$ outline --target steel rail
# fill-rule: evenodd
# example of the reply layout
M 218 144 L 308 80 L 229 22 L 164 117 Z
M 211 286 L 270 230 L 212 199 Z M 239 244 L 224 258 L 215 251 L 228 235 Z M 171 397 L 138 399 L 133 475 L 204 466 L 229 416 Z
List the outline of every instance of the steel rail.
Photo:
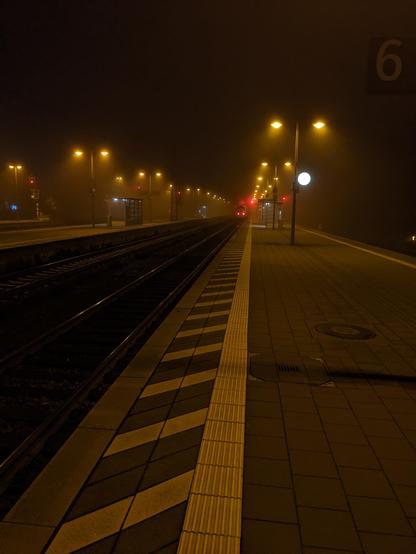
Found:
M 226 227 L 231 227 L 227 234 L 204 258 L 137 326 L 102 360 L 96 368 L 83 382 L 74 394 L 70 397 L 56 410 L 51 413 L 0 465 L 0 491 L 5 490 L 15 474 L 32 459 L 40 451 L 47 440 L 54 435 L 67 419 L 70 413 L 83 402 L 90 392 L 102 381 L 104 377 L 127 352 L 166 311 L 180 296 L 189 285 L 206 266 L 230 238 L 235 231 L 235 225 L 230 224 Z M 38 350 L 93 314 L 103 307 L 114 302 L 127 292 L 158 275 L 174 264 L 190 254 L 217 235 L 223 233 L 228 228 L 222 228 L 163 263 L 144 274 L 125 286 L 72 317 L 50 333 L 45 333 L 38 343 Z M 26 354 L 34 351 L 35 341 L 31 341 Z M 22 357 L 24 349 L 20 349 L 15 355 L 17 359 Z
M 164 234 L 163 236 L 151 237 L 136 240 L 133 244 L 129 244 L 125 246 L 112 246 L 96 252 L 89 252 L 61 260 L 40 265 L 30 269 L 17 272 L 0 277 L 0 297 L 3 301 L 17 292 L 25 292 L 30 289 L 76 273 L 88 270 L 100 264 L 113 261 L 120 257 L 137 252 L 143 252 L 150 248 L 161 245 L 188 235 L 203 228 L 203 225 L 196 225 L 196 228 L 182 230 L 172 234 Z M 213 221 L 211 225 L 218 224 L 218 221 Z

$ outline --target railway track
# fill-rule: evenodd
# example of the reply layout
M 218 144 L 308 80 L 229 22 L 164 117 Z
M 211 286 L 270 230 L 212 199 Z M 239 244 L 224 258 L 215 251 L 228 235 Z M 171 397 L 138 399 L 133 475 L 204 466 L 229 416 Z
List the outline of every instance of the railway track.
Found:
M 19 474 L 42 449 L 46 442 L 65 425 L 71 416 L 101 384 L 105 378 L 144 338 L 149 331 L 162 317 L 236 230 L 236 224 L 228 222 L 223 224 L 198 241 L 139 275 L 132 281 L 18 350 L 0 360 L 0 490 L 4 491 L 12 483 L 16 483 Z
M 0 303 L 6 303 L 26 296 L 42 287 L 50 287 L 67 278 L 75 276 L 80 273 L 95 269 L 100 266 L 115 262 L 119 259 L 142 254 L 167 242 L 180 240 L 190 233 L 189 227 L 167 235 L 162 232 L 162 236 L 140 238 L 123 245 L 110 246 L 94 251 L 72 256 L 67 258 L 24 269 L 0 276 Z M 194 224 L 196 232 L 203 226 L 209 226 L 210 222 L 199 222 Z

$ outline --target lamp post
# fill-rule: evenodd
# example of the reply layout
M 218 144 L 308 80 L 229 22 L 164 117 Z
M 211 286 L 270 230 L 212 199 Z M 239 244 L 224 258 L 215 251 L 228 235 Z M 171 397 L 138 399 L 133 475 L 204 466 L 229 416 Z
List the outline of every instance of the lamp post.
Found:
M 152 219 L 152 172 L 150 171 L 149 170 L 148 187 L 149 210 L 149 220 L 151 223 Z M 154 172 L 155 177 L 159 177 L 158 178 L 162 177 L 162 173 L 159 171 L 155 171 L 157 172 Z M 139 177 L 144 178 L 147 174 L 143 171 L 139 171 Z
M 267 188 L 272 190 L 272 203 L 273 207 L 272 222 L 272 230 L 275 230 L 276 216 L 275 218 L 276 205 L 278 198 L 278 181 L 279 183 L 278 170 L 279 166 L 276 162 L 274 165 L 274 170 L 273 185 L 269 185 L 267 180 Z M 264 168 L 268 168 L 270 163 L 266 162 L 262 162 L 261 165 Z M 288 161 L 283 164 L 285 167 L 289 167 L 293 164 Z M 256 195 L 259 184 L 256 187 L 255 195 Z M 279 227 L 279 219 L 278 221 L 278 229 Z
M 91 197 L 91 223 L 93 229 L 96 225 L 95 206 L 96 187 L 95 168 L 95 153 L 92 149 L 89 154 L 90 160 L 90 181 L 91 185 L 89 190 Z M 83 158 L 85 153 L 81 150 L 74 150 L 73 154 L 75 158 Z M 106 150 L 101 150 L 99 153 L 100 157 L 105 159 L 109 157 L 110 153 Z
M 298 172 L 299 150 L 299 123 L 297 120 L 295 128 L 295 133 L 294 154 L 293 165 L 294 173 L 292 185 L 292 204 L 291 223 L 291 227 L 290 244 L 293 245 L 295 244 L 295 235 L 296 213 L 296 204 L 298 189 Z M 314 128 L 319 129 L 325 127 L 325 123 L 321 121 L 317 121 L 312 124 Z M 275 121 L 270 124 L 273 128 L 278 129 L 282 127 L 282 123 L 278 121 Z
M 14 172 L 15 190 L 15 196 L 16 204 L 18 201 L 18 172 L 22 170 L 23 166 L 20 164 L 9 164 L 8 168 Z

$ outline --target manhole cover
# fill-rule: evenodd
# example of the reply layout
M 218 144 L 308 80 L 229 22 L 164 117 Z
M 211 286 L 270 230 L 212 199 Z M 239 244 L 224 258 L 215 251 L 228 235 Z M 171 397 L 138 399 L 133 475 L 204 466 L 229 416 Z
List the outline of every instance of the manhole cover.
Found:
M 342 339 L 353 340 L 367 340 L 375 337 L 377 335 L 369 329 L 360 326 L 354 325 L 332 324 L 320 324 L 315 327 L 317 331 L 327 335 Z

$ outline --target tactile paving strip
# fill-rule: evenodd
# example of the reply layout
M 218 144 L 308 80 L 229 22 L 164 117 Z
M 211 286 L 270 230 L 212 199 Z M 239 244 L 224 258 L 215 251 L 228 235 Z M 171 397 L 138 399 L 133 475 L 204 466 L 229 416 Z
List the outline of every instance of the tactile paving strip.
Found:
M 251 249 L 251 229 L 247 235 L 240 269 L 234 295 L 213 394 L 211 400 L 195 473 L 178 550 L 178 554 L 190 554 L 206 552 L 218 552 L 230 554 L 240 553 L 242 501 L 242 482 L 245 420 L 244 411 L 247 368 L 247 347 L 248 313 Z

